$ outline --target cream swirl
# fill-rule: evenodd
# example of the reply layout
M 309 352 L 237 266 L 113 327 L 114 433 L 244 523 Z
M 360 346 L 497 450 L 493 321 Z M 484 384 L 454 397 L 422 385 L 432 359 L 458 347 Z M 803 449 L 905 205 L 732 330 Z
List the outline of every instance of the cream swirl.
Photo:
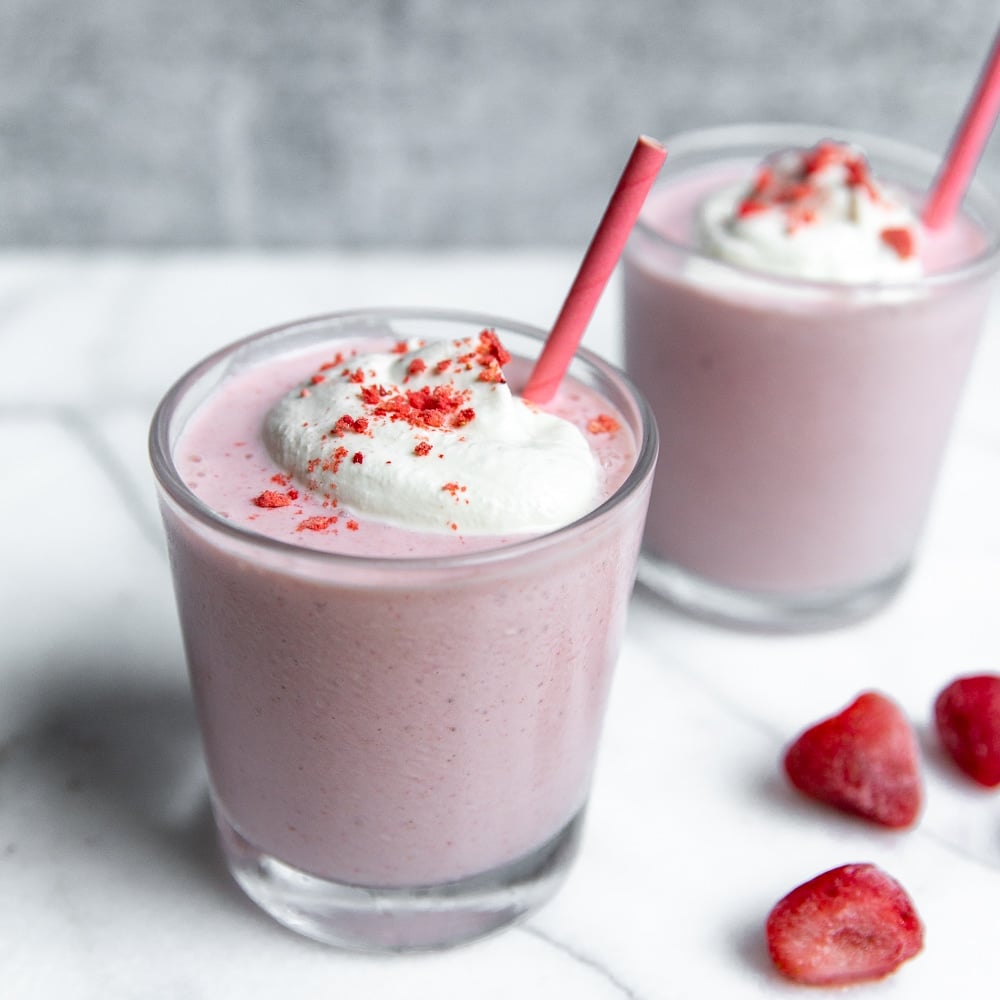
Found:
M 335 359 L 282 399 L 267 415 L 263 434 L 272 457 L 304 487 L 357 514 L 419 530 L 494 535 L 544 532 L 568 524 L 593 508 L 599 500 L 599 472 L 588 443 L 577 427 L 512 395 L 501 367 L 510 359 L 492 331 L 484 330 L 478 338 L 399 345 L 397 350 Z
M 905 281 L 921 276 L 923 270 L 919 256 L 920 224 L 902 196 L 876 181 L 862 152 L 851 145 L 827 140 L 811 148 L 778 151 L 761 165 L 751 186 L 730 186 L 705 199 L 698 218 L 698 246 L 711 257 L 754 270 L 809 280 L 854 283 Z

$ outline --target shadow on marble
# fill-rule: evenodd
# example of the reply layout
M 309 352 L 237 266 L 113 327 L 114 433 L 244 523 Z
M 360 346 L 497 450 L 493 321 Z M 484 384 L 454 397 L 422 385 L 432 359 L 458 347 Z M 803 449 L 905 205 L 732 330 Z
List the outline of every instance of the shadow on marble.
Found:
M 930 775 L 942 781 L 953 783 L 960 781 L 960 775 L 956 766 L 944 749 L 933 722 L 925 722 L 914 724 L 914 728 L 922 763 Z
M 748 973 L 753 975 L 764 981 L 776 980 L 776 973 L 769 956 L 764 928 L 761 921 L 747 921 L 739 925 L 734 925 L 727 931 L 732 950 Z
M 34 723 L 0 751 L 0 766 L 22 771 L 28 784 L 46 783 L 41 793 L 69 829 L 78 830 L 84 846 L 97 841 L 124 853 L 136 852 L 161 858 L 163 871 L 185 871 L 197 882 L 236 901 L 244 899 L 230 879 L 217 849 L 199 737 L 193 706 L 186 687 L 165 682 L 137 680 L 129 683 L 93 682 L 47 693 Z M 19 769 L 13 757 L 23 761 Z

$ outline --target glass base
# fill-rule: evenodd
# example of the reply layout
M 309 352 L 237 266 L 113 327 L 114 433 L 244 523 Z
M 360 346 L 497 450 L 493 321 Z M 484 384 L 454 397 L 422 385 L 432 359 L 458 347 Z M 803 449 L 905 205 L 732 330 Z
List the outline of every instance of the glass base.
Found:
M 909 564 L 874 582 L 860 587 L 809 591 L 798 594 L 750 591 L 718 585 L 643 551 L 640 557 L 638 577 L 641 584 L 680 611 L 692 617 L 715 624 L 763 632 L 789 633 L 827 630 L 855 623 L 872 615 L 888 603 L 900 589 L 910 571 Z
M 553 896 L 565 879 L 578 848 L 583 822 L 583 809 L 559 833 L 536 850 L 515 861 L 482 874 L 439 885 L 398 888 L 373 888 L 341 883 L 310 875 L 261 852 L 244 839 L 217 810 L 216 823 L 224 856 L 233 877 L 249 897 L 279 923 L 313 940 L 355 951 L 393 953 L 443 948 L 489 935 L 534 912 Z

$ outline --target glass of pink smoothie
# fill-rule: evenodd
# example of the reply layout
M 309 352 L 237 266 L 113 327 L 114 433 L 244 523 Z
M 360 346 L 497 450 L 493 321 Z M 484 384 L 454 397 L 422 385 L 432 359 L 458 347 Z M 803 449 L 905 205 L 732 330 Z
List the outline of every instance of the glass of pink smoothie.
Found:
M 833 627 L 873 613 L 899 589 L 913 562 L 957 404 L 984 321 L 1000 256 L 1000 207 L 979 185 L 972 185 L 959 217 L 943 231 L 921 233 L 916 248 L 924 273 L 898 279 L 824 280 L 771 273 L 712 255 L 695 242 L 696 213 L 707 197 L 730 184 L 752 185 L 758 164 L 777 150 L 813 147 L 827 138 L 851 143 L 866 153 L 874 176 L 918 207 L 939 163 L 932 155 L 884 139 L 812 126 L 760 124 L 694 131 L 667 141 L 671 156 L 625 251 L 625 365 L 657 415 L 661 446 L 640 563 L 640 579 L 653 590 L 698 617 L 771 631 Z
M 380 310 L 319 317 L 259 333 L 206 359 L 171 388 L 152 421 L 151 448 L 220 841 L 231 873 L 250 897 L 280 922 L 314 939 L 353 949 L 388 952 L 440 947 L 487 934 L 535 910 L 560 886 L 577 849 L 608 691 L 625 623 L 657 448 L 656 428 L 646 404 L 619 371 L 581 350 L 555 400 L 545 407 L 578 427 L 590 447 L 601 488 L 592 508 L 561 527 L 539 533 L 467 535 L 461 531 L 420 531 L 356 514 L 289 478 L 262 443 L 261 425 L 276 400 L 351 368 L 352 352 L 411 340 L 454 341 L 493 330 L 512 356 L 502 369 L 515 394 L 543 343 L 539 330 L 493 317 L 436 311 Z M 370 439 L 355 426 L 343 436 L 348 463 L 373 462 Z M 459 481 L 441 487 L 458 512 L 465 502 Z M 431 450 L 419 461 L 439 461 Z

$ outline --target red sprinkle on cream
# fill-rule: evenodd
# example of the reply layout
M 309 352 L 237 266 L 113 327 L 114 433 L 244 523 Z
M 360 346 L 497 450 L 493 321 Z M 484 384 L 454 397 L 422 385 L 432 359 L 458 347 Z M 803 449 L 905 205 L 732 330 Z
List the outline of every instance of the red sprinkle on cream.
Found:
M 736 209 L 737 217 L 743 218 L 773 209 L 784 212 L 789 232 L 816 222 L 821 190 L 816 181 L 816 175 L 833 166 L 843 166 L 848 187 L 863 189 L 873 201 L 878 199 L 878 191 L 871 177 L 869 164 L 862 154 L 845 144 L 827 140 L 802 153 L 800 169 L 789 176 L 779 176 L 771 165 L 762 165 L 751 189 Z
M 349 454 L 347 447 L 340 446 L 333 452 L 332 461 L 322 463 L 321 468 L 334 474 L 338 472 L 343 461 Z
M 345 358 L 344 353 L 338 351 L 332 360 L 319 366 L 319 372 L 325 372 L 339 367 L 343 365 Z
M 511 355 L 503 346 L 494 329 L 485 329 L 480 333 L 478 351 L 480 355 L 480 364 L 487 365 L 494 363 L 501 365 L 507 364 L 511 360 Z
M 361 367 L 350 368 L 350 358 L 339 353 L 310 377 L 309 384 L 315 387 L 328 380 L 325 373 L 337 369 L 337 377 L 356 384 L 365 416 L 342 413 L 322 439 L 343 438 L 350 434 L 373 436 L 372 422 L 404 422 L 416 431 L 436 429 L 445 431 L 461 429 L 476 418 L 476 411 L 470 404 L 472 390 L 459 388 L 445 373 L 456 370 L 474 373 L 477 380 L 490 383 L 506 382 L 502 368 L 511 358 L 493 329 L 482 329 L 477 337 L 456 341 L 455 346 L 466 353 L 436 361 L 429 374 L 446 379 L 440 383 L 413 388 L 375 383 L 376 371 L 367 372 Z M 319 467 L 335 477 L 347 459 L 354 465 L 364 465 L 365 453 L 339 445 L 322 458 L 310 458 L 307 471 L 311 477 Z M 284 493 L 268 490 L 253 500 L 260 507 L 287 506 L 298 497 L 298 490 L 290 489 L 291 477 L 278 473 L 271 481 L 286 488 Z M 336 517 L 307 517 L 300 522 L 296 530 L 325 531 L 337 521 Z M 428 371 L 428 361 L 414 357 L 407 366 L 403 382 Z M 421 458 L 435 451 L 432 441 L 418 439 L 413 445 L 413 454 Z M 449 482 L 443 488 L 457 500 L 468 488 Z M 402 356 L 414 348 L 413 342 L 399 341 L 390 350 Z M 346 522 L 348 530 L 358 531 L 358 521 Z M 319 484 L 310 478 L 309 490 L 319 489 Z M 303 386 L 299 395 L 308 396 L 310 389 Z
M 335 435 L 342 436 L 348 432 L 359 433 L 366 433 L 368 429 L 368 420 L 364 417 L 354 418 L 347 413 L 338 419 L 332 430 Z
M 909 229 L 902 227 L 894 228 L 890 227 L 882 230 L 880 234 L 881 241 L 894 250 L 901 259 L 911 258 L 915 252 L 915 242 L 913 234 Z
M 464 410 L 470 394 L 466 391 L 457 391 L 452 385 L 438 385 L 433 387 L 426 386 L 380 397 L 378 402 L 372 409 L 372 415 L 394 421 L 402 420 L 414 427 L 439 428 L 462 425 L 459 413 Z

